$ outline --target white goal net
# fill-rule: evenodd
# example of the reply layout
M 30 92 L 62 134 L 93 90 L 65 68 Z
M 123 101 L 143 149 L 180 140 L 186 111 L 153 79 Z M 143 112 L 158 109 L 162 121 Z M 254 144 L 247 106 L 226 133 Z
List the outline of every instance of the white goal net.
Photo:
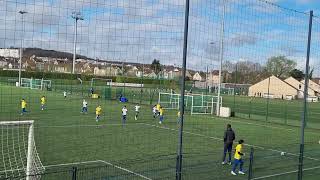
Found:
M 185 94 L 185 110 L 190 111 L 192 115 L 193 114 L 216 114 L 217 104 L 221 107 L 222 103 L 222 97 L 220 97 L 220 101 L 218 101 L 218 97 L 216 96 L 200 94 Z M 178 110 L 180 106 L 181 95 L 180 94 L 168 93 L 160 92 L 159 94 L 158 103 L 163 107 L 166 109 L 174 109 Z
M 176 109 L 178 110 L 180 106 L 181 95 L 179 94 L 169 93 L 159 92 L 158 102 L 160 105 L 166 109 Z M 193 96 L 187 95 L 185 95 L 185 105 L 186 109 L 190 109 L 192 101 L 193 101 Z
M 219 102 L 217 96 L 201 94 L 193 94 L 193 98 L 191 112 L 192 116 L 194 114 L 216 114 L 217 105 L 221 107 L 222 103 L 222 98 L 221 96 Z
M 1 136 L 0 137 L 1 154 L 0 159 L 0 179 L 16 179 L 37 180 L 41 178 L 41 174 L 43 173 L 45 169 L 41 162 L 36 149 L 34 138 L 34 128 L 33 121 L 0 121 Z
M 51 80 L 38 79 L 28 78 L 21 78 L 21 87 L 33 89 L 39 89 L 44 90 L 48 88 L 51 88 Z

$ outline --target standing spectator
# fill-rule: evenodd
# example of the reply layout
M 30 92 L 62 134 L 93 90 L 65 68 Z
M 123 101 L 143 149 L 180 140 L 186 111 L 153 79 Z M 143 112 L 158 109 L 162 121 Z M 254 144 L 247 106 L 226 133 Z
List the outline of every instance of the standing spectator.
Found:
M 232 129 L 230 124 L 227 124 L 227 128 L 224 133 L 224 139 L 223 137 L 224 143 L 224 150 L 223 154 L 222 163 L 223 165 L 226 164 L 226 161 L 225 161 L 227 153 L 227 151 L 229 155 L 228 164 L 231 165 L 231 154 L 233 143 L 233 142 L 235 139 L 235 134 L 233 130 Z

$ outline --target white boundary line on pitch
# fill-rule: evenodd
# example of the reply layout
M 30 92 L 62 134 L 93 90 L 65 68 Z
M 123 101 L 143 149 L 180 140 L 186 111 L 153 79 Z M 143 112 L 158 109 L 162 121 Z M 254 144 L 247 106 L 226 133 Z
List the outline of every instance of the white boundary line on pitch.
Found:
M 289 174 L 296 173 L 299 171 L 297 170 L 293 170 L 295 171 L 290 171 L 276 174 L 268 175 L 255 178 L 251 179 L 254 180 L 265 179 L 273 177 L 285 175 Z M 316 169 L 320 169 L 320 166 L 315 166 L 317 167 L 307 168 L 303 169 L 303 171 L 313 170 Z
M 99 162 L 104 164 L 112 166 L 121 170 L 125 171 L 129 173 L 140 177 L 144 179 L 151 180 L 152 180 L 152 179 L 145 176 L 141 174 L 134 172 L 130 170 L 111 163 L 103 160 L 97 160 L 93 161 L 85 161 L 81 162 L 67 163 L 51 165 L 44 166 L 45 168 L 54 167 L 64 166 L 75 165 L 86 164 L 95 163 L 99 163 Z
M 245 124 L 257 126 L 262 127 L 266 127 L 274 129 L 279 129 L 289 131 L 295 131 L 294 129 L 286 128 L 271 126 L 261 124 L 257 123 L 244 122 L 242 121 L 236 120 L 232 120 L 221 118 L 216 119 L 218 120 L 232 122 L 240 123 L 241 124 Z M 215 117 L 211 117 L 211 119 L 215 119 Z
M 110 126 L 121 126 L 124 124 L 120 124 L 121 123 L 117 124 L 101 124 L 95 125 L 91 124 L 77 125 L 69 125 L 53 126 L 39 126 L 36 128 L 67 128 L 82 127 L 98 127 L 105 126 L 103 127 Z M 141 125 L 141 123 L 126 123 L 125 126 L 130 125 Z
M 112 166 L 127 172 L 135 175 L 140 177 L 144 179 L 151 180 L 152 180 L 152 179 L 138 173 L 136 173 L 132 171 L 122 167 L 112 164 L 112 163 L 101 160 L 99 160 L 99 161 Z
M 214 137 L 201 134 L 189 132 L 187 131 L 183 131 L 183 133 L 199 136 L 208 138 L 217 140 L 221 141 L 224 139 L 220 138 Z M 251 147 L 254 147 L 260 149 L 267 150 L 275 152 L 277 152 L 281 153 L 282 151 L 274 149 L 265 148 L 261 146 L 252 145 L 248 144 L 244 144 Z M 165 129 L 178 132 L 178 130 L 176 129 L 174 129 L 166 127 L 161 127 L 159 126 L 146 123 L 140 123 L 148 126 L 157 127 L 155 128 Z M 320 159 L 315 158 L 306 156 L 303 156 L 306 158 L 311 160 L 320 161 Z M 299 155 L 298 154 L 290 153 L 285 153 L 293 156 L 295 156 L 299 157 Z
M 216 117 L 211 117 L 211 119 L 222 120 L 220 121 L 234 122 L 242 124 L 255 125 L 253 126 L 265 127 L 273 129 L 279 129 L 292 132 L 297 131 L 299 132 L 300 131 L 300 127 L 298 126 L 295 127 L 298 129 L 287 128 L 281 127 L 277 127 L 269 125 L 265 125 L 257 123 L 245 122 L 238 120 L 231 119 L 221 118 L 216 119 Z M 319 133 L 313 132 L 309 132 L 311 131 L 305 133 L 319 135 Z M 249 119 L 251 121 L 256 121 L 258 120 L 251 120 Z M 282 124 L 282 126 L 287 126 L 284 124 Z M 245 119 L 246 120 L 248 121 L 248 119 Z M 259 122 L 261 122 L 261 121 L 257 121 Z M 279 125 L 281 125 L 280 123 Z

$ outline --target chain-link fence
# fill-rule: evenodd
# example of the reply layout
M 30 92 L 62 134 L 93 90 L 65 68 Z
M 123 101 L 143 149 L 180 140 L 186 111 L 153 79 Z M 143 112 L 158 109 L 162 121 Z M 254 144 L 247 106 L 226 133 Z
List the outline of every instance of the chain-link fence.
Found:
M 35 120 L 34 134 L 37 151 L 45 170 L 40 179 L 233 179 L 298 179 L 319 179 L 320 154 L 319 135 L 320 55 L 318 49 L 320 38 L 319 17 L 309 12 L 303 12 L 286 7 L 285 3 L 266 0 L 188 0 L 184 1 L 162 0 L 82 0 L 6 0 L 0 2 L 0 121 L 12 121 Z M 28 164 L 28 157 L 22 157 L 27 149 L 27 144 L 16 139 L 10 140 L 4 137 L 15 136 L 14 132 L 0 127 L 7 134 L 0 136 L 0 179 L 19 179 L 24 178 L 14 172 L 27 170 L 19 164 Z M 240 139 L 244 139 L 243 157 L 245 175 L 231 175 L 236 144 Z M 224 152 L 224 133 L 227 123 L 231 125 L 236 135 L 231 149 L 232 165 L 222 159 Z M 221 115 L 220 105 L 230 111 L 230 117 L 224 118 L 215 115 Z M 160 98 L 160 93 L 166 94 L 164 102 Z M 164 109 L 154 107 L 158 103 Z M 26 148 L 17 150 L 17 146 Z M 185 106 L 185 112 L 180 109 Z

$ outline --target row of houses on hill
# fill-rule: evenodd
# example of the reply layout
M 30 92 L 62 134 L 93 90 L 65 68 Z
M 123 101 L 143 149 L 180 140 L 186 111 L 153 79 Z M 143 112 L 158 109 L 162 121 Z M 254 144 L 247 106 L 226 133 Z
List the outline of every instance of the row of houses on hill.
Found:
M 112 76 L 125 75 L 129 77 L 141 77 L 152 78 L 175 79 L 180 77 L 181 73 L 181 68 L 176 67 L 172 66 L 163 66 L 160 73 L 156 74 L 154 70 L 150 64 L 143 64 L 126 62 L 108 61 L 97 60 L 81 58 L 77 58 L 75 65 L 75 72 L 79 74 L 84 74 L 100 76 Z M 53 72 L 62 73 L 71 73 L 72 69 L 72 59 L 68 58 L 56 57 L 48 57 L 38 56 L 34 54 L 26 56 L 22 57 L 22 70 L 25 71 Z M 18 70 L 20 61 L 19 60 L 19 49 L 0 49 L 0 69 L 7 70 Z M 204 73 L 187 70 L 186 75 L 187 79 L 197 81 L 203 81 L 205 76 Z M 44 50 L 35 49 L 41 53 L 38 54 L 46 54 L 41 52 L 45 50 Z M 25 54 L 31 54 L 30 52 L 24 53 Z
M 305 81 L 303 80 L 299 81 L 292 77 L 282 80 L 281 79 L 276 77 L 277 76 L 272 76 L 259 82 L 249 87 L 249 90 L 248 95 L 254 97 L 266 97 L 270 98 L 289 99 L 303 98 L 304 92 L 304 87 Z M 320 85 L 312 80 L 309 80 L 308 88 L 307 92 L 309 97 L 319 97 L 320 95 Z

